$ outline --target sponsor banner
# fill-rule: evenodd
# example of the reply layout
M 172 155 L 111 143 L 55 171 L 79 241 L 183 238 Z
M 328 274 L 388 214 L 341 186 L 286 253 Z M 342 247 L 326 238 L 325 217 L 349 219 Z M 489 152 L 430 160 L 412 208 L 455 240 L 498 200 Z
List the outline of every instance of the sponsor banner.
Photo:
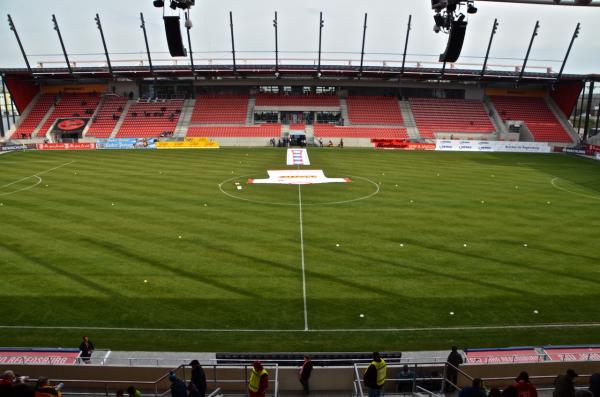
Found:
M 549 347 L 544 349 L 544 351 L 547 355 L 549 360 L 554 361 L 600 361 L 600 347 Z
M 587 150 L 591 156 L 597 153 L 600 153 L 600 145 L 596 145 L 591 144 L 587 145 Z
M 156 142 L 156 149 L 203 149 L 220 148 L 218 142 L 212 141 L 206 138 L 187 138 L 183 141 L 176 141 Z
M 37 150 L 96 150 L 96 143 L 83 142 L 85 143 L 53 143 L 37 144 Z
M 269 179 L 249 179 L 247 184 L 295 184 L 299 185 L 304 184 L 335 183 L 346 183 L 352 181 L 348 178 L 327 178 L 322 170 L 268 170 Z
M 563 147 L 562 150 L 563 153 L 582 154 L 586 154 L 586 150 L 582 149 L 566 147 Z
M 97 149 L 116 149 L 120 150 L 129 149 L 155 149 L 158 140 L 155 138 L 146 139 L 142 138 L 112 138 L 108 139 L 97 139 L 96 141 Z
M 8 349 L 0 351 L 0 364 L 5 365 L 11 365 L 24 364 L 28 365 L 33 364 L 43 364 L 62 365 L 75 364 L 80 353 L 78 350 L 71 350 L 71 349 L 63 351 L 51 350 L 18 350 Z
M 306 149 L 287 149 L 287 165 L 310 165 L 310 163 Z
M 0 146 L 0 151 L 12 151 L 25 150 L 27 146 L 23 145 L 13 144 L 7 144 L 9 145 Z
M 541 153 L 551 153 L 551 148 L 546 142 L 521 142 L 499 141 L 487 141 L 465 140 L 436 140 L 436 146 L 435 150 L 442 151 L 461 151 L 484 152 L 518 152 Z
M 63 118 L 57 119 L 51 132 L 54 133 L 76 133 L 81 135 L 86 126 L 89 121 L 89 118 L 76 117 L 78 118 Z
M 544 360 L 543 359 L 534 348 L 524 348 L 520 349 L 505 349 L 485 350 L 465 351 L 466 359 L 466 364 L 490 364 L 513 363 L 530 363 Z

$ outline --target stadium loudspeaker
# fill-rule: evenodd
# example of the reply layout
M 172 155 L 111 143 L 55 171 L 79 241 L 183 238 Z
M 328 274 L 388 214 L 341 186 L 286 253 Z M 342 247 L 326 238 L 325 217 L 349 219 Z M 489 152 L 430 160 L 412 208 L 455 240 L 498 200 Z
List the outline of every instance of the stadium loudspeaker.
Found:
M 462 48 L 466 32 L 467 22 L 463 21 L 457 20 L 452 22 L 446 49 L 444 53 L 440 55 L 439 62 L 456 62 L 460 55 Z
M 169 51 L 171 56 L 176 57 L 183 57 L 187 55 L 187 51 L 184 47 L 180 27 L 180 16 L 163 16 L 164 20 L 165 28 Z

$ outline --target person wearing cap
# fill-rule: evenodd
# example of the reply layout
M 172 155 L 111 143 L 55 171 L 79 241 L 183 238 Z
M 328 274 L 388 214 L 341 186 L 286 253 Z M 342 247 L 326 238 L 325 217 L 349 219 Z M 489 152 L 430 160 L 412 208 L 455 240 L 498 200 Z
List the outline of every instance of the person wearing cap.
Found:
M 387 373 L 387 367 L 385 361 L 381 357 L 379 352 L 373 352 L 373 359 L 366 371 L 364 375 L 363 380 L 368 389 L 368 393 L 369 397 L 379 397 L 383 395 L 383 391 Z
M 185 384 L 182 380 L 178 378 L 175 372 L 170 372 L 169 376 L 169 380 L 171 383 L 170 387 L 171 395 L 173 397 L 187 397 L 187 388 Z
M 255 361 L 251 370 L 248 386 L 249 397 L 264 397 L 268 386 L 268 372 L 263 367 L 261 361 Z
M 207 388 L 206 376 L 204 371 L 198 360 L 193 360 L 189 363 L 192 368 L 191 377 L 191 383 L 193 383 L 198 393 L 201 397 L 205 396 Z
M 522 371 L 515 380 L 514 386 L 517 391 L 517 397 L 538 397 L 537 390 L 533 384 L 531 384 L 528 373 L 526 371 Z
M 574 381 L 578 374 L 572 369 L 568 369 L 566 374 L 558 375 L 555 379 L 554 384 L 555 388 L 553 392 L 553 397 L 575 397 L 575 390 Z

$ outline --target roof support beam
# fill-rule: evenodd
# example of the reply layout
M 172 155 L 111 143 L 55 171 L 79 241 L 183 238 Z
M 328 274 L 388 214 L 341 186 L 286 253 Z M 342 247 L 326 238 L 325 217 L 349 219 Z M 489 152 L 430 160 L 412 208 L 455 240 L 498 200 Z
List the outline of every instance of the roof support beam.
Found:
M 95 17 L 96 24 L 100 32 L 102 42 L 107 62 L 107 67 L 108 65 L 109 72 L 114 79 L 114 75 L 109 55 L 107 48 L 107 46 L 104 35 L 100 19 L 98 12 Z
M 229 14 L 230 20 L 231 43 L 232 47 L 232 51 L 233 69 L 234 74 L 237 74 L 237 67 L 236 63 L 235 46 L 234 35 L 233 20 L 232 13 L 230 10 Z
M 560 70 L 556 79 L 557 83 L 561 78 L 567 61 L 571 51 L 575 39 L 578 37 L 580 29 L 580 23 L 578 23 L 573 34 L 569 45 L 561 66 Z
M 32 70 L 27 56 L 23 46 L 16 28 L 13 22 L 12 18 L 10 14 L 8 14 L 8 21 L 10 29 L 14 32 L 17 41 L 21 52 L 28 70 L 29 74 L 33 75 L 33 71 Z
M 359 72 L 359 76 L 361 76 L 363 71 L 364 50 L 365 48 L 366 31 L 367 27 L 367 13 L 365 13 L 364 18 L 363 34 L 362 39 L 361 56 L 360 61 Z
M 516 84 L 519 85 L 520 82 L 524 74 L 531 50 L 535 38 L 538 34 L 538 31 L 540 26 L 539 21 L 536 21 L 536 22 L 531 38 L 526 54 L 524 60 L 523 64 L 521 68 L 519 76 Z
M 156 90 L 156 86 L 157 78 L 154 72 L 151 55 L 148 42 L 146 29 L 145 26 L 145 22 L 144 17 L 142 12 L 140 12 L 140 15 L 141 23 L 140 27 L 143 31 L 148 60 L 149 64 L 150 72 L 154 79 L 154 87 Z
M 493 26 L 490 37 L 486 53 L 484 61 L 481 72 L 480 77 L 483 77 L 485 73 L 490 52 L 494 36 L 496 34 L 498 25 L 497 18 L 494 21 Z
M 407 50 L 411 28 L 412 15 L 409 15 L 405 40 L 402 63 L 401 70 L 401 75 L 404 75 L 405 65 Z
M 276 77 L 278 77 L 279 70 L 278 53 L 278 26 L 277 11 L 275 11 L 274 16 L 273 23 L 275 38 L 275 69 Z
M 321 75 L 321 60 L 322 40 L 322 30 L 324 26 L 323 15 L 322 11 L 320 13 L 319 33 L 318 50 L 318 57 L 317 72 L 317 76 L 320 77 Z
M 68 56 L 60 30 L 58 25 L 57 20 L 54 14 L 52 14 L 52 21 L 54 26 L 54 30 L 56 30 L 61 46 L 65 59 L 69 73 L 72 77 L 74 77 L 73 70 L 70 63 Z

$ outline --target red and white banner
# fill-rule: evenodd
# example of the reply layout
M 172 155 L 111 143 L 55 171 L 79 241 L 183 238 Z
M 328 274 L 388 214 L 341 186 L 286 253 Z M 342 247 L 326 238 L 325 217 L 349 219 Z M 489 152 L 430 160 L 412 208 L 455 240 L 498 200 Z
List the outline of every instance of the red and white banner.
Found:
M 0 364 L 5 365 L 11 365 L 26 364 L 24 365 L 39 364 L 62 365 L 75 364 L 80 353 L 79 351 L 66 351 L 62 352 L 56 351 L 23 351 L 10 350 L 6 351 L 0 351 Z
M 249 179 L 247 184 L 295 184 L 299 185 L 306 184 L 335 183 L 346 183 L 352 181 L 348 178 L 327 178 L 322 170 L 268 170 L 269 179 Z
M 287 149 L 287 165 L 310 165 L 310 163 L 306 149 Z
M 600 361 L 600 347 L 587 347 L 577 348 L 544 348 L 544 350 L 550 360 L 555 361 Z
M 37 144 L 37 149 L 40 150 L 96 150 L 96 143 L 85 142 L 83 143 L 51 143 Z
M 512 363 L 518 363 L 537 362 L 541 360 L 542 358 L 534 348 L 526 348 L 522 349 L 508 349 L 488 350 L 464 351 L 467 358 L 466 362 L 469 364 L 489 364 Z

